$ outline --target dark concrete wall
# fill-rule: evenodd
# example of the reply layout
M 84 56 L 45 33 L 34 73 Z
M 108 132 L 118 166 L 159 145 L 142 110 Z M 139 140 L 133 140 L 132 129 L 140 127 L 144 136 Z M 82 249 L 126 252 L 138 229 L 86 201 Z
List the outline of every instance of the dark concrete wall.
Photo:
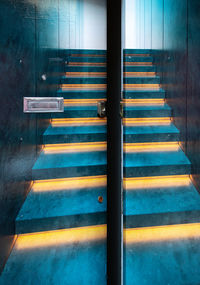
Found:
M 0 0 L 0 63 L 0 154 L 0 207 L 1 211 L 0 220 L 0 269 L 1 269 L 8 255 L 11 248 L 15 231 L 14 220 L 30 188 L 31 174 L 31 169 L 36 159 L 41 141 L 41 134 L 49 122 L 49 115 L 41 116 L 42 115 L 24 114 L 22 106 L 24 96 L 45 96 L 54 94 L 57 87 L 57 81 L 53 85 L 50 79 L 50 73 L 54 70 L 51 59 L 57 57 L 58 49 L 58 1 L 52 0 Z M 45 83 L 41 79 L 41 75 L 46 73 L 49 77 Z
M 163 0 L 152 0 L 155 5 L 152 4 L 152 33 L 152 49 L 161 49 L 163 54 L 161 64 L 163 73 L 162 74 L 162 80 L 163 86 L 166 91 L 167 100 L 173 110 L 174 121 L 181 133 L 181 138 L 182 146 L 192 164 L 192 169 L 193 179 L 198 189 L 200 189 L 200 94 L 200 82 L 199 78 L 200 74 L 200 4 L 199 0 Z M 153 24 L 153 22 L 161 6 L 161 2 L 163 2 L 163 18 L 162 29 Z M 162 37 L 163 44 L 157 39 L 153 35 L 159 33 L 161 39 Z M 156 22 L 161 23 L 160 15 L 158 16 Z

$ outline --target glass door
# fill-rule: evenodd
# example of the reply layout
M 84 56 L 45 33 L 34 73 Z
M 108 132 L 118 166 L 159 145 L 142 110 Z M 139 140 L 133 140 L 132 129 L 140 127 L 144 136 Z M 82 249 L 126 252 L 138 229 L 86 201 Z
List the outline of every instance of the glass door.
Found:
M 21 94 L 20 103 L 26 96 L 24 113 L 21 105 L 17 106 L 20 110 L 23 122 L 34 120 L 36 128 L 33 133 L 37 135 L 37 155 L 33 158 L 27 154 L 20 163 L 29 167 L 28 171 L 30 175 L 26 177 L 19 177 L 22 181 L 27 180 L 27 185 L 19 195 L 18 200 L 20 207 L 15 219 L 16 233 L 15 242 L 0 278 L 0 284 L 70 284 L 97 284 L 102 285 L 107 283 L 107 189 L 107 120 L 105 112 L 105 104 L 107 97 L 107 3 L 103 0 L 64 0 L 54 1 L 28 1 L 24 8 L 19 4 L 19 10 L 27 24 L 19 23 L 27 33 L 24 41 L 32 39 L 30 46 L 23 47 L 26 43 L 21 42 L 22 49 L 30 50 L 34 45 L 35 63 L 29 66 L 35 74 L 34 93 L 27 93 L 25 88 Z M 28 35 L 28 30 L 33 23 L 36 31 Z M 24 150 L 26 149 L 25 142 L 21 142 Z M 10 10 L 17 7 L 11 5 Z M 17 203 L 16 199 L 9 203 Z M 31 82 L 29 77 L 26 82 Z M 37 115 L 32 113 L 38 111 Z M 30 142 L 35 145 L 34 141 Z

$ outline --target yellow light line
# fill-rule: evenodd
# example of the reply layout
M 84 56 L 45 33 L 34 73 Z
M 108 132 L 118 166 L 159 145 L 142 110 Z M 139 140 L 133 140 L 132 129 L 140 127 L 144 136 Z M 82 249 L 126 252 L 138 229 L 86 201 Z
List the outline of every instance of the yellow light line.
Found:
M 123 120 L 123 124 L 126 126 L 145 126 L 162 125 L 170 125 L 171 123 L 171 118 L 169 117 L 155 117 L 151 118 L 147 117 L 149 118 L 124 118 Z
M 89 142 L 85 143 L 71 143 L 53 144 L 48 144 L 44 145 L 43 151 L 47 154 L 52 153 L 65 153 L 84 152 L 88 152 L 101 151 L 105 151 L 107 146 L 107 143 L 105 142 Z
M 33 193 L 34 192 L 43 192 L 67 190 L 82 189 L 87 188 L 92 190 L 93 188 L 100 187 L 106 187 L 107 183 L 107 177 L 106 175 L 102 175 L 100 176 L 94 176 L 76 177 L 59 179 L 39 180 L 34 181 L 32 188 Z
M 124 62 L 124 65 L 127 66 L 137 66 L 135 65 L 140 66 L 153 66 L 152 62 Z
M 146 143 L 124 143 L 124 144 L 123 148 L 124 152 L 132 153 L 139 152 L 155 152 L 166 151 L 164 152 L 173 151 L 178 151 L 180 147 L 178 142 L 150 142 Z
M 158 90 L 160 89 L 160 85 L 158 84 L 124 84 L 124 89 L 127 90 L 148 90 L 146 89 L 151 90 Z
M 67 72 L 64 74 L 68 77 L 106 77 L 106 72 Z
M 83 90 L 81 89 L 88 90 L 106 90 L 107 86 L 106 84 L 62 84 L 61 86 L 62 90 Z
M 102 62 L 69 62 L 69 64 L 67 65 L 72 66 L 106 66 L 106 63 Z
M 106 118 L 66 118 L 64 119 L 52 119 L 51 124 L 53 127 L 64 126 L 64 127 L 71 126 L 89 126 L 102 125 L 106 125 Z
M 177 175 L 173 176 L 164 176 L 144 177 L 123 178 L 123 184 L 124 190 L 129 190 L 146 189 L 154 188 L 173 187 L 188 186 L 192 183 L 191 182 L 189 175 Z
M 107 101 L 104 99 L 64 99 L 64 106 L 75 106 L 79 105 L 82 106 L 80 105 L 92 106 L 96 106 L 97 104 L 97 102 L 103 101 Z
M 148 72 L 124 72 L 124 76 L 127 77 L 155 77 L 156 73 L 154 72 L 150 72 L 146 71 Z
M 140 106 L 153 105 L 151 106 L 155 105 L 162 106 L 165 104 L 165 99 L 123 99 L 124 104 L 130 106 L 134 106 L 138 105 Z
M 50 231 L 33 233 L 29 234 L 23 234 L 19 235 L 16 241 L 15 248 L 18 250 L 23 250 L 39 248 L 53 247 L 58 246 L 62 246 L 77 243 L 81 243 L 104 240 L 106 239 L 107 229 L 106 225 L 97 225 L 93 226 L 74 228 L 66 229 Z
M 199 239 L 200 237 L 200 223 L 191 223 L 189 224 L 179 224 L 173 225 L 157 226 L 149 227 L 137 228 L 125 229 L 124 232 L 124 241 L 127 245 L 130 244 L 142 244 L 146 243 L 165 242 L 180 240 L 191 239 Z

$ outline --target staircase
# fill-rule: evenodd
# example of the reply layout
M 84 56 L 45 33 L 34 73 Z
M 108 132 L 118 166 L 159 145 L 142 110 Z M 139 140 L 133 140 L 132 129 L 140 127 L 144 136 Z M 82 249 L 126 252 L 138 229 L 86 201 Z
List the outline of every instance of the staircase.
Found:
M 16 219 L 16 241 L 0 279 L 0 284 L 67 284 L 71 285 L 82 284 L 101 285 L 106 283 L 106 119 L 97 117 L 97 102 L 106 99 L 106 62 L 105 51 L 85 50 L 71 50 L 70 55 L 66 57 L 66 73 L 61 79 L 61 87 L 56 94 L 65 98 L 65 111 L 53 116 L 50 125 L 43 135 L 44 147 L 32 169 L 33 181 L 32 188 Z M 165 92 L 160 85 L 160 78 L 156 74 L 156 67 L 153 63 L 155 52 L 150 50 L 125 50 L 124 67 L 124 202 L 124 284 L 154 284 L 200 284 L 199 266 L 200 242 L 200 197 L 190 179 L 191 165 L 181 148 L 179 141 L 179 132 L 173 123 L 171 108 L 165 103 Z

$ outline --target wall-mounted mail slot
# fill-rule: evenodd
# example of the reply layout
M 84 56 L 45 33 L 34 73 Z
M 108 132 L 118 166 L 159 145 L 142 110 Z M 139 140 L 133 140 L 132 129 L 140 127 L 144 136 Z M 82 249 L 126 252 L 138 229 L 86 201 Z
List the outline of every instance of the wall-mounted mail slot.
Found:
M 62 97 L 24 97 L 24 103 L 23 107 L 24 113 L 49 113 L 54 112 L 52 113 L 59 112 L 64 112 L 64 98 Z

